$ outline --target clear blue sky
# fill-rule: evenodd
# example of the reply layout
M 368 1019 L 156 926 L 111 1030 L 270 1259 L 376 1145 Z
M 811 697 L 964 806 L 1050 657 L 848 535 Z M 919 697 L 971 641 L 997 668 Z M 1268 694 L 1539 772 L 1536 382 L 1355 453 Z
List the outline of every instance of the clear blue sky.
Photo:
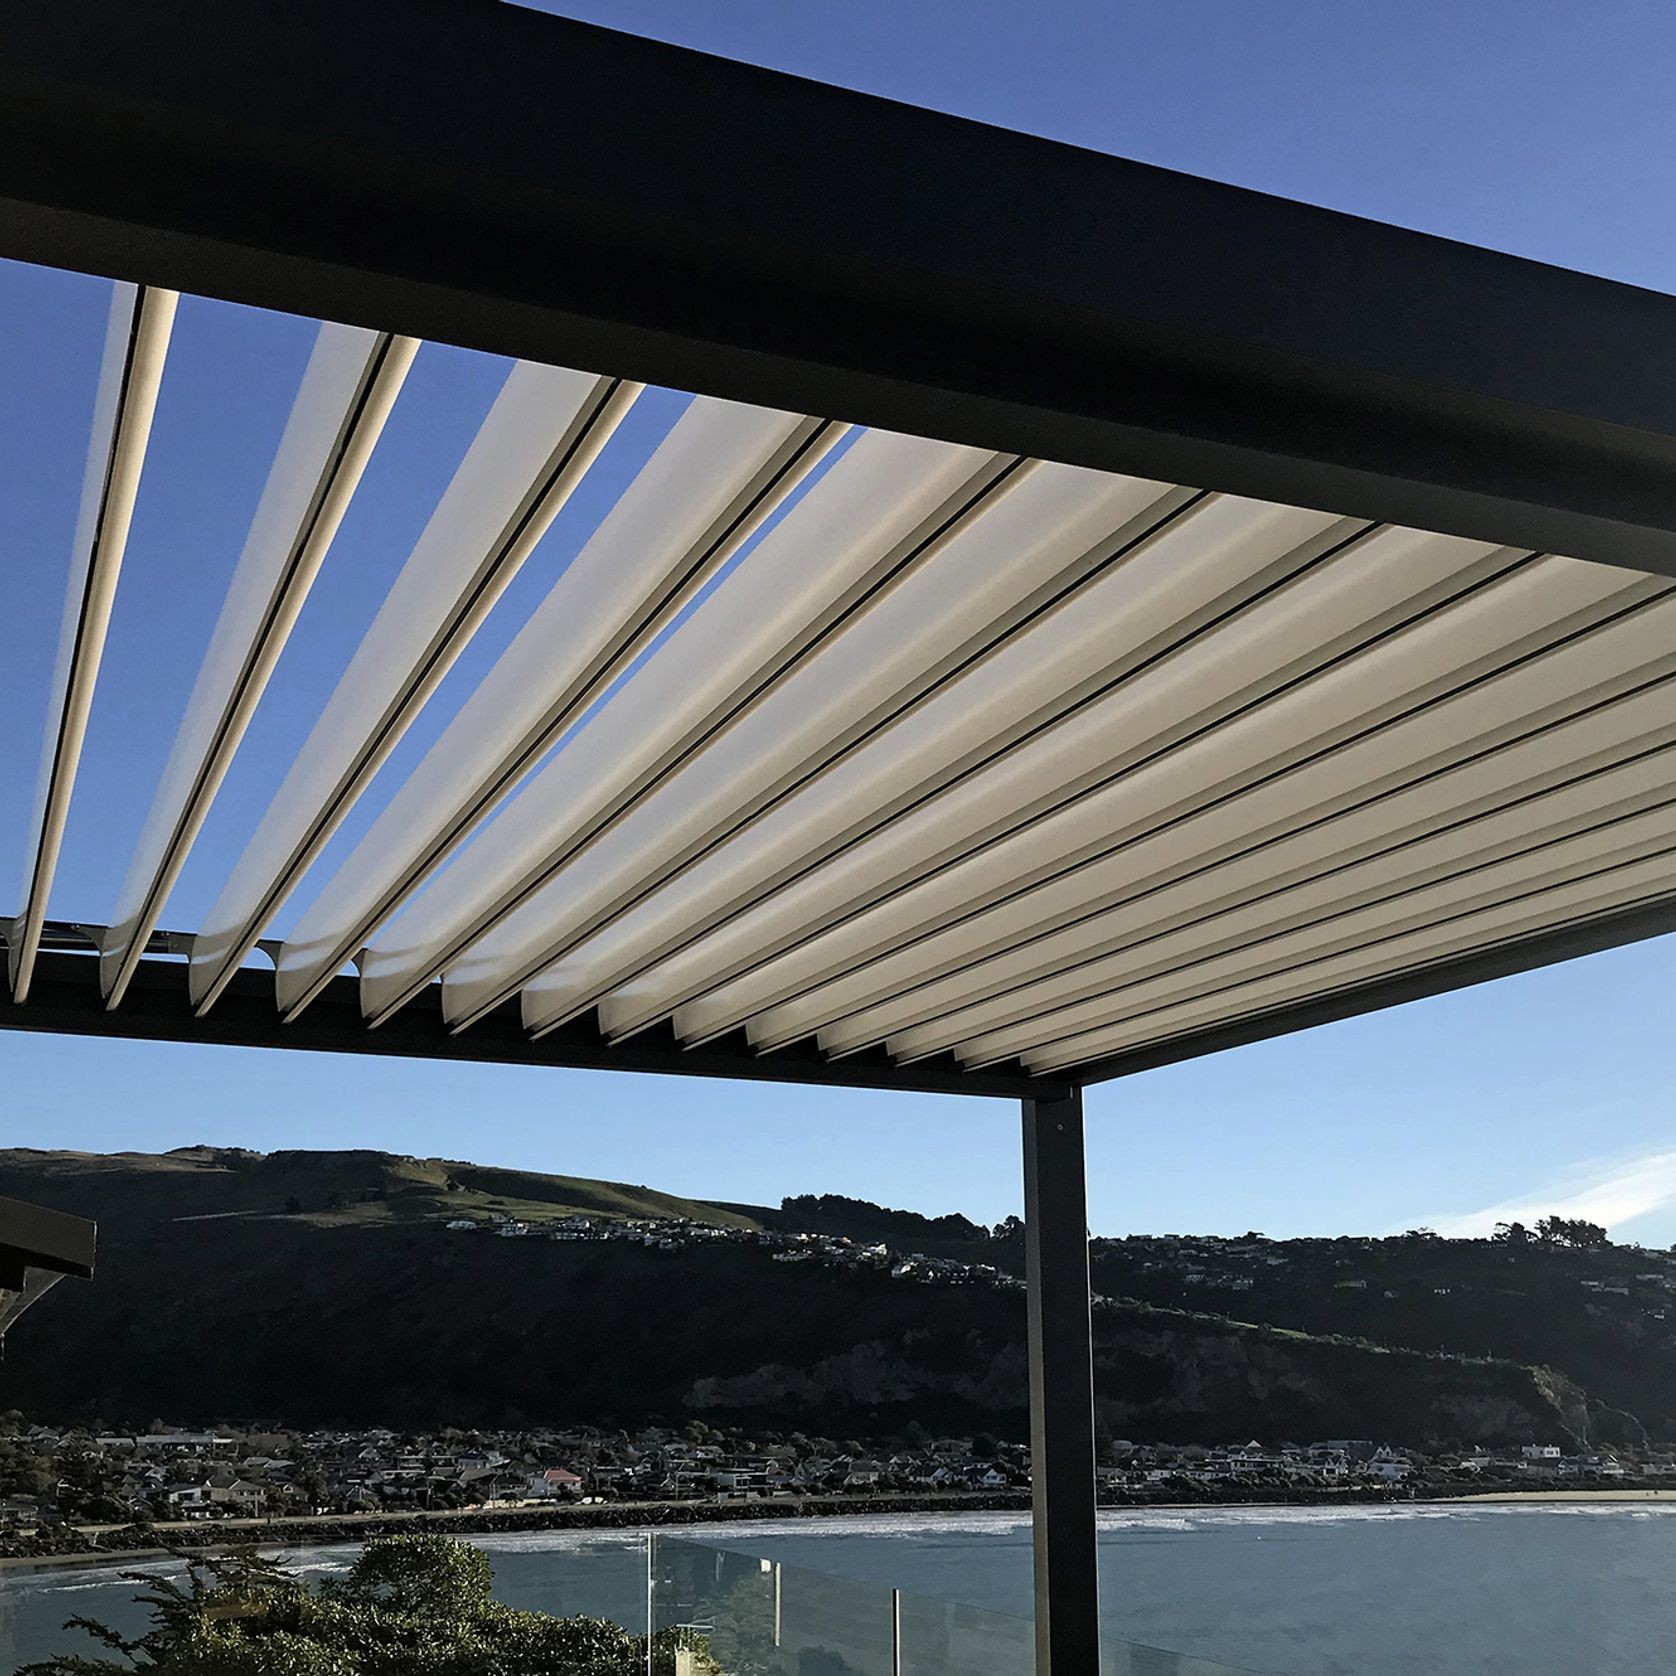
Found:
M 1657 5 L 1417 0 L 1387 7 L 1298 0 L 1153 0 L 1116 6 L 1076 0 L 627 0 L 547 9 L 1646 285 L 1676 291 L 1676 128 L 1669 123 L 1676 17 Z M 1097 1230 L 1370 1231 L 1472 1218 L 1493 1207 L 1581 1209 L 1650 1244 L 1676 1240 L 1676 1047 L 1669 939 L 1098 1089 L 1090 1097 L 1091 1214 Z M 642 1181 L 698 1194 L 754 1199 L 825 1189 L 994 1220 L 1019 1206 L 1016 1112 L 1009 1104 L 60 1040 L 0 1035 L 0 1144 L 155 1149 L 201 1141 L 256 1146 L 376 1146 Z M 78 800 L 52 912 L 104 921 L 256 496 L 311 336 L 301 322 L 190 302 L 181 314 Z M 103 286 L 73 277 L 0 266 L 0 707 L 0 880 L 17 880 L 103 316 Z M 500 364 L 431 347 L 416 372 L 166 920 L 195 925 L 302 737 L 498 384 Z M 676 406 L 663 396 L 645 401 L 392 766 L 409 764 L 538 597 Z M 383 800 L 378 788 L 332 853 L 341 854 Z

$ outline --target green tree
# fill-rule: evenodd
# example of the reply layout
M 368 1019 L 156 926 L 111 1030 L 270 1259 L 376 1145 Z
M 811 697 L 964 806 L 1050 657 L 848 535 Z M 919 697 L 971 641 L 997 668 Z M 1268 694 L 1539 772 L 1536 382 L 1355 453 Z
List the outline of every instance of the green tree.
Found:
M 97 1458 L 85 1452 L 78 1451 L 63 1457 L 58 1463 L 58 1508 L 68 1519 L 86 1522 L 114 1522 L 126 1517 L 127 1507 L 109 1490 L 103 1468 Z
M 444 1536 L 420 1533 L 369 1543 L 356 1561 L 346 1582 L 329 1591 L 331 1597 L 390 1613 L 467 1619 L 489 1604 L 493 1577 L 487 1554 L 471 1544 Z
M 18 1676 L 305 1676 L 618 1676 L 646 1676 L 647 1641 L 608 1621 L 516 1610 L 491 1599 L 488 1558 L 468 1543 L 435 1535 L 402 1535 L 370 1541 L 345 1579 L 313 1590 L 250 1548 L 212 1557 L 182 1554 L 184 1578 L 135 1571 L 124 1576 L 143 1587 L 136 1599 L 150 1609 L 150 1627 L 133 1639 L 89 1618 L 72 1618 L 65 1627 L 83 1630 L 104 1650 L 101 1657 L 67 1652 L 21 1669 Z M 720 1676 L 703 1638 L 684 1631 L 664 1631 L 651 1640 L 651 1676 L 675 1676 L 677 1648 L 690 1654 L 695 1676 Z
M 1576 1249 L 1600 1249 L 1610 1244 L 1606 1228 L 1581 1218 L 1571 1219 L 1551 1215 L 1540 1220 L 1536 1226 L 1537 1237 L 1542 1243 Z

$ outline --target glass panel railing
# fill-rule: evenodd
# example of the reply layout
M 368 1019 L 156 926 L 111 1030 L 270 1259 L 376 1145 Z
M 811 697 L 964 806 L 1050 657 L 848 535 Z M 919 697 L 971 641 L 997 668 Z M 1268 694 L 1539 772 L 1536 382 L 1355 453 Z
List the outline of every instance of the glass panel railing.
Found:
M 1121 1639 L 1103 1633 L 1101 1640 L 1101 1676 L 1259 1676 L 1255 1671 Z
M 698 1639 L 725 1676 L 894 1676 L 892 1590 L 695 1542 L 658 1536 L 653 1544 L 653 1619 L 655 1631 L 686 1630 Z
M 658 1536 L 653 1549 L 654 1621 L 658 1631 L 684 1630 L 698 1659 L 688 1670 L 678 1659 L 672 1676 L 703 1676 L 705 1652 L 724 1676 L 1033 1676 L 1033 1642 L 1031 1621 L 950 1601 L 930 1598 L 692 1541 Z
M 1033 1620 L 947 1600 L 909 1594 L 899 1595 L 901 1676 L 1034 1676 Z
M 490 1557 L 493 1597 L 508 1606 L 563 1617 L 583 1616 L 610 1620 L 636 1635 L 644 1635 L 647 1613 L 646 1535 L 637 1531 L 606 1531 L 555 1538 L 553 1533 L 478 1537 L 471 1539 Z
M 653 1543 L 653 1620 L 663 1647 L 677 1649 L 666 1670 L 660 1657 L 658 1676 L 765 1676 L 1034 1676 L 1034 1626 L 1031 1618 L 891 1589 L 692 1540 L 658 1535 Z M 1102 1676 L 1253 1676 L 1232 1666 L 1106 1636 L 1102 1637 Z
M 641 1648 L 649 1617 L 655 1631 L 648 1676 L 1034 1676 L 1034 1627 L 1031 1618 L 893 1589 L 690 1539 L 625 1532 L 480 1536 L 472 1539 L 491 1561 L 493 1598 L 507 1605 L 560 1618 L 602 1618 L 622 1626 Z M 46 1567 L 0 1573 L 0 1676 L 51 1655 L 97 1651 L 83 1632 L 64 1629 L 68 1616 L 85 1613 L 131 1636 L 146 1627 L 150 1610 L 134 1597 L 144 1591 L 122 1575 L 129 1568 L 181 1578 L 184 1568 L 168 1556 L 135 1556 L 127 1565 Z M 1233 1666 L 1107 1637 L 1102 1644 L 1102 1676 L 1251 1676 Z M 276 1557 L 287 1572 L 311 1590 L 343 1581 L 360 1550 L 349 1546 L 286 1552 Z

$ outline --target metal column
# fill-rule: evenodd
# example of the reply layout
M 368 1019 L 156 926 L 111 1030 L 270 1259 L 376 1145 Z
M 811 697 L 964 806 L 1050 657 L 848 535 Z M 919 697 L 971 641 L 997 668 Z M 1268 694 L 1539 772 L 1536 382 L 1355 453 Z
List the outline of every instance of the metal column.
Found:
M 1036 1676 L 1097 1676 L 1099 1655 L 1092 1343 L 1082 1106 L 1079 1090 L 1062 1098 L 1023 1101 L 1024 1171 L 1033 1492 Z

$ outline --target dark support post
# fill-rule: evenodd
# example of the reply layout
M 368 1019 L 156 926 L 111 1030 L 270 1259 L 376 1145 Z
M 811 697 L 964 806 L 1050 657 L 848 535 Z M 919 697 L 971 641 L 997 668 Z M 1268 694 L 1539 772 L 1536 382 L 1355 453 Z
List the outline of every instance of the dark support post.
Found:
M 1061 1097 L 1023 1101 L 1024 1168 L 1033 1495 L 1036 1676 L 1097 1676 L 1099 1653 L 1092 1342 L 1082 1107 L 1080 1089 Z

